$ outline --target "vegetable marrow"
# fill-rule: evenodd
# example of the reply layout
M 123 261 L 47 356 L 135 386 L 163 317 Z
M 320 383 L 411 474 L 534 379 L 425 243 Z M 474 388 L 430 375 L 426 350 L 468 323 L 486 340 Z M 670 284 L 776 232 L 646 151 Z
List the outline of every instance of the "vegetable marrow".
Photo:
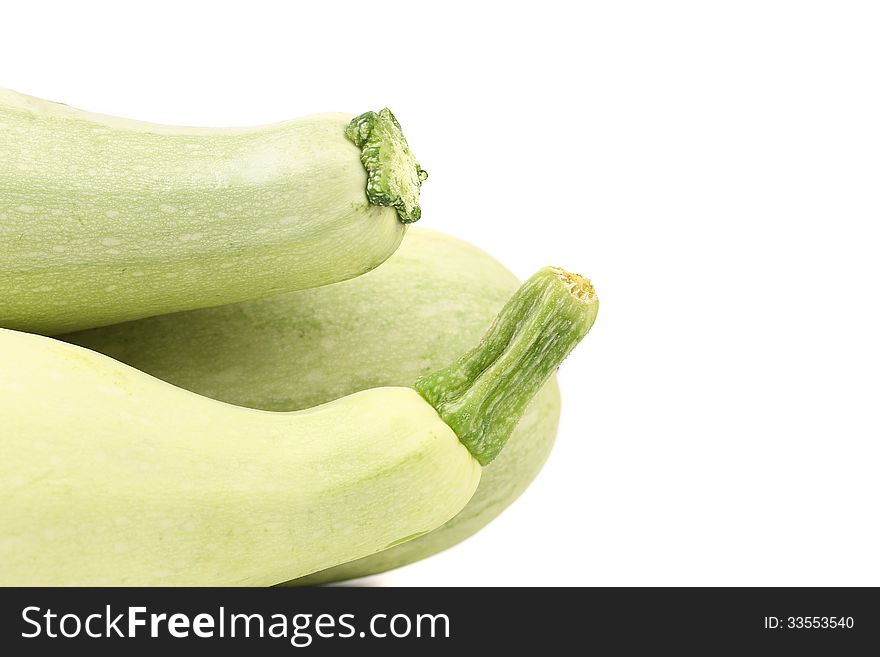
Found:
M 438 526 L 460 511 L 478 485 L 482 464 L 488 463 L 511 434 L 512 419 L 591 327 L 599 305 L 588 281 L 562 270 L 547 268 L 537 273 L 511 299 L 478 345 L 445 370 L 422 378 L 414 388 L 386 387 L 367 390 L 309 410 L 287 413 L 244 409 L 187 392 L 95 352 L 49 338 L 0 329 L 0 492 L 5 502 L 0 508 L 0 585 L 255 585 L 276 583 L 372 553 Z M 459 409 L 477 410 L 480 422 L 463 422 Z
M 387 109 L 362 115 L 324 114 L 267 126 L 240 129 L 170 127 L 99 115 L 0 89 L 0 290 L 0 326 L 50 335 L 165 313 L 207 307 L 322 285 L 356 277 L 383 262 L 399 245 L 407 224 L 420 218 L 419 188 L 426 175 L 415 160 L 394 116 Z
M 103 353 L 188 390 L 233 404 L 268 410 L 287 411 L 303 409 L 372 387 L 412 385 L 418 378 L 446 366 L 478 340 L 519 285 L 516 277 L 487 253 L 459 239 L 417 226 L 409 229 L 399 249 L 378 268 L 351 281 L 220 307 L 166 315 L 65 335 L 63 339 Z M 553 446 L 560 410 L 559 389 L 553 376 L 526 409 L 503 451 L 483 472 L 478 489 L 465 508 L 444 525 L 427 534 L 370 556 L 313 574 L 299 583 L 323 583 L 374 574 L 418 560 L 457 544 L 483 527 L 513 502 L 536 476 Z

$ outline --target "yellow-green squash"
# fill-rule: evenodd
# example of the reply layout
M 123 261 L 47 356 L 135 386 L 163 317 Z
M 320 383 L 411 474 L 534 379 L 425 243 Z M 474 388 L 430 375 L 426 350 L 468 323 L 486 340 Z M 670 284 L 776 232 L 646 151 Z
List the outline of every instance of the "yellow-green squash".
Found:
M 518 285 L 516 277 L 481 249 L 442 233 L 412 226 L 398 250 L 384 264 L 364 276 L 338 284 L 221 307 L 162 316 L 66 335 L 63 339 L 100 351 L 176 385 L 226 402 L 267 410 L 296 410 L 323 403 L 354 392 L 378 386 L 411 385 L 417 378 L 452 361 L 481 336 Z M 458 515 L 427 535 L 372 556 L 309 577 L 308 583 L 326 582 L 377 573 L 424 558 L 464 540 L 496 517 L 524 491 L 546 461 L 556 434 L 561 402 L 555 378 L 551 379 L 530 404 L 502 454 L 485 469 L 477 493 Z
M 456 515 L 477 488 L 481 470 L 499 454 L 531 399 L 592 325 L 599 305 L 588 281 L 558 269 L 544 268 L 517 290 L 479 342 L 448 366 L 421 377 L 412 387 L 375 387 L 314 408 L 293 412 L 264 411 L 231 405 L 188 392 L 90 350 L 41 336 L 0 329 L 0 564 L 0 585 L 190 585 L 273 584 L 362 557 L 425 533 Z

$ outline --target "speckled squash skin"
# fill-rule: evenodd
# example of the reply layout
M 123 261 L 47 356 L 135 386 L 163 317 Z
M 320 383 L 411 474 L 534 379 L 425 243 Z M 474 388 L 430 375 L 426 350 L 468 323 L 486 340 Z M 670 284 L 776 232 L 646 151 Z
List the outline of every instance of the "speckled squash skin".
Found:
M 418 188 L 426 175 L 416 163 L 392 114 L 386 110 L 357 117 L 356 145 L 349 136 L 352 115 L 326 114 L 255 128 L 193 128 L 158 125 L 99 115 L 0 88 L 0 327 L 53 335 L 166 313 L 220 305 L 328 284 L 358 276 L 383 262 L 400 245 L 406 222 L 418 219 Z
M 399 249 L 383 265 L 358 278 L 328 286 L 214 308 L 165 315 L 67 335 L 65 340 L 94 349 L 184 388 L 231 403 L 270 410 L 300 410 L 370 387 L 413 384 L 417 378 L 452 362 L 479 339 L 519 284 L 515 276 L 484 252 L 460 240 L 415 226 L 409 230 Z M 457 544 L 480 529 L 510 505 L 536 476 L 550 452 L 557 429 L 560 406 L 559 389 L 553 377 L 535 398 L 499 457 L 484 469 L 479 487 L 467 506 L 446 524 L 428 534 L 367 557 L 312 574 L 294 584 L 318 584 L 375 574 L 413 562 Z

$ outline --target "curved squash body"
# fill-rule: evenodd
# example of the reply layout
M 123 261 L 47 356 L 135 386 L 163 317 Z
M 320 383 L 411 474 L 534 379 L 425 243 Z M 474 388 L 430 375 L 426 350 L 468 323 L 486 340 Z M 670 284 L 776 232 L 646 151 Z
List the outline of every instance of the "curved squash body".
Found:
M 279 413 L 237 407 L 189 393 L 92 351 L 38 336 L 0 328 L 0 585 L 269 585 L 367 555 L 439 526 L 460 511 L 479 483 L 481 467 L 434 409 L 411 388 L 389 387 L 367 390 L 306 411 Z
M 254 408 L 288 410 L 307 408 L 354 392 L 378 386 L 412 385 L 419 377 L 449 364 L 478 341 L 518 285 L 516 277 L 484 252 L 460 240 L 415 226 L 409 231 L 400 248 L 386 263 L 365 275 L 342 283 L 233 305 L 158 317 L 67 335 L 64 339 L 102 352 L 177 385 L 217 399 Z M 520 495 L 537 474 L 550 452 L 558 424 L 560 401 L 556 379 L 551 379 L 533 400 L 500 455 L 484 469 L 478 490 L 464 509 L 444 525 L 426 535 L 371 556 L 312 575 L 302 583 L 320 583 L 368 575 L 416 561 L 458 543 L 485 526 Z

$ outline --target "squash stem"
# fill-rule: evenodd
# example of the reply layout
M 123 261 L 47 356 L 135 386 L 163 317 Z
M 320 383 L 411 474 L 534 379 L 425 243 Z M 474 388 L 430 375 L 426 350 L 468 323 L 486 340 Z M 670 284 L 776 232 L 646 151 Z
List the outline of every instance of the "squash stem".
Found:
M 530 401 L 569 353 L 590 330 L 598 311 L 598 299 L 588 279 L 556 267 L 545 267 L 530 278 L 507 303 L 478 345 L 450 366 L 420 378 L 414 387 L 438 412 L 480 464 L 485 466 L 495 458 L 507 441 Z
M 382 206 L 389 206 L 396 209 L 400 221 L 405 224 L 416 222 L 422 216 L 419 201 L 421 183 L 429 176 L 419 165 L 409 147 L 398 122 L 389 109 L 385 108 L 378 113 L 370 111 L 353 118 L 345 132 L 346 137 L 361 149 L 361 161 L 367 173 L 366 196 L 370 204 Z

